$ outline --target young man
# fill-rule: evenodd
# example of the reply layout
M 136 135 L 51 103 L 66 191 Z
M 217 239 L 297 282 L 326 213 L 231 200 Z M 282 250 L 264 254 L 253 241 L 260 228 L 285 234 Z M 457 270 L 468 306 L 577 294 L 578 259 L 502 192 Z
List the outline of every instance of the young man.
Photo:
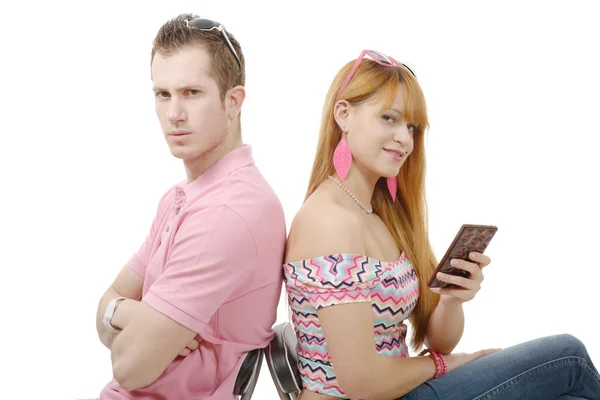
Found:
M 139 250 L 124 267 L 100 301 L 97 314 L 97 328 L 100 339 L 111 351 L 114 378 L 102 391 L 100 399 L 231 399 L 235 380 L 243 353 L 256 348 L 265 347 L 271 339 L 282 282 L 282 266 L 286 229 L 282 207 L 274 192 L 254 165 L 250 146 L 241 144 L 240 112 L 245 96 L 244 58 L 239 43 L 216 22 L 185 13 L 163 25 L 156 36 L 152 52 L 151 70 L 157 114 L 171 154 L 183 160 L 187 179 L 166 192 L 160 201 L 149 235 Z

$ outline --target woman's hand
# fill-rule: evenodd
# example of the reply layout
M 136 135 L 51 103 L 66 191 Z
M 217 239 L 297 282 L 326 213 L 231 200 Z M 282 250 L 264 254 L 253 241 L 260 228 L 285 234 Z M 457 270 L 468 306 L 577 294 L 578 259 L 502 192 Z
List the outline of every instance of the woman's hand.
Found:
M 486 355 L 502 350 L 498 348 L 493 349 L 486 349 L 478 351 L 474 353 L 460 353 L 444 355 L 446 361 L 447 369 L 447 373 L 459 367 L 477 359 Z
M 442 296 L 440 301 L 447 302 L 454 302 L 463 303 L 472 300 L 480 289 L 482 281 L 484 280 L 482 269 L 486 266 L 490 264 L 491 260 L 487 255 L 475 252 L 471 252 L 468 257 L 474 262 L 458 259 L 451 259 L 451 265 L 456 268 L 462 269 L 470 273 L 470 277 L 466 278 L 459 276 L 452 275 L 440 272 L 437 275 L 437 279 L 443 282 L 453 284 L 458 288 L 433 288 L 432 291 Z

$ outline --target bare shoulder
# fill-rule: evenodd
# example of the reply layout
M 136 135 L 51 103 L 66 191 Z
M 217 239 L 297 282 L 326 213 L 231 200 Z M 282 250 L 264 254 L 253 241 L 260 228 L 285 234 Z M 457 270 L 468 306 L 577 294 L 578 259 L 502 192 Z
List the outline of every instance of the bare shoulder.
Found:
M 341 253 L 364 254 L 366 248 L 362 230 L 363 223 L 360 217 L 338 204 L 320 196 L 314 196 L 307 200 L 296 215 L 291 226 L 286 247 L 286 262 L 298 261 L 321 256 Z

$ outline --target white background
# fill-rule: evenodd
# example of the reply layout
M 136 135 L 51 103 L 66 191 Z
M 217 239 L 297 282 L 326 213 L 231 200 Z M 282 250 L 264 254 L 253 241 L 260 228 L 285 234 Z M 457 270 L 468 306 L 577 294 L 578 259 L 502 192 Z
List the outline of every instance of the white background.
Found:
M 431 242 L 439 258 L 462 223 L 495 224 L 500 228 L 487 253 L 493 258 L 482 289 L 474 301 L 466 305 L 467 329 L 456 351 L 473 351 L 487 347 L 504 347 L 541 336 L 569 332 L 583 340 L 596 364 L 600 364 L 597 311 L 599 226 L 598 159 L 600 68 L 598 45 L 600 28 L 591 2 L 434 2 L 371 1 L 349 6 L 347 2 L 228 2 L 224 1 L 64 2 L 21 2 L 18 6 L 2 3 L 0 17 L 2 107 L 0 119 L 1 207 L 1 288 L 2 320 L 0 358 L 4 367 L 0 379 L 3 399 L 71 399 L 97 396 L 111 376 L 109 351 L 97 340 L 94 321 L 98 299 L 147 234 L 160 194 L 185 176 L 181 162 L 170 156 L 154 113 L 149 68 L 151 42 L 161 23 L 182 12 L 194 12 L 221 22 L 240 40 L 247 59 L 247 98 L 243 113 L 243 136 L 254 148 L 255 160 L 282 200 L 289 225 L 304 196 L 315 150 L 322 103 L 335 72 L 365 48 L 377 49 L 413 66 L 427 97 L 431 126 L 427 144 Z M 265 364 L 255 394 L 259 400 L 276 396 Z M 288 318 L 282 296 L 278 321 Z

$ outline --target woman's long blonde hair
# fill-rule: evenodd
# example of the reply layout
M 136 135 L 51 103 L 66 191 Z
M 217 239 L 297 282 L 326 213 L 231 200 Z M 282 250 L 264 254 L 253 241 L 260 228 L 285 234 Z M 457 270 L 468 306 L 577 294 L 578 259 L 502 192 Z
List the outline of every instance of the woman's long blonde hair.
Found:
M 327 177 L 334 173 L 333 154 L 342 137 L 342 132 L 334 117 L 334 106 L 338 100 L 346 100 L 353 106 L 372 99 L 380 100 L 384 108 L 390 108 L 400 87 L 404 90 L 404 110 L 401 110 L 405 120 L 415 125 L 417 129 L 414 135 L 414 149 L 401 168 L 397 178 L 399 193 L 394 203 L 387 191 L 386 178 L 381 178 L 376 185 L 372 201 L 373 211 L 379 215 L 393 236 L 398 246 L 413 264 L 419 279 L 420 295 L 417 305 L 410 318 L 413 328 L 412 347 L 416 352 L 423 344 L 431 315 L 439 300 L 439 296 L 428 289 L 427 281 L 435 269 L 436 260 L 428 238 L 427 219 L 427 206 L 425 196 L 425 177 L 426 163 L 424 141 L 424 134 L 429 126 L 424 95 L 415 77 L 403 67 L 384 67 L 369 59 L 364 59 L 340 97 L 336 98 L 340 86 L 355 61 L 349 62 L 338 72 L 329 89 L 324 105 L 317 149 L 306 197 L 307 199 Z

